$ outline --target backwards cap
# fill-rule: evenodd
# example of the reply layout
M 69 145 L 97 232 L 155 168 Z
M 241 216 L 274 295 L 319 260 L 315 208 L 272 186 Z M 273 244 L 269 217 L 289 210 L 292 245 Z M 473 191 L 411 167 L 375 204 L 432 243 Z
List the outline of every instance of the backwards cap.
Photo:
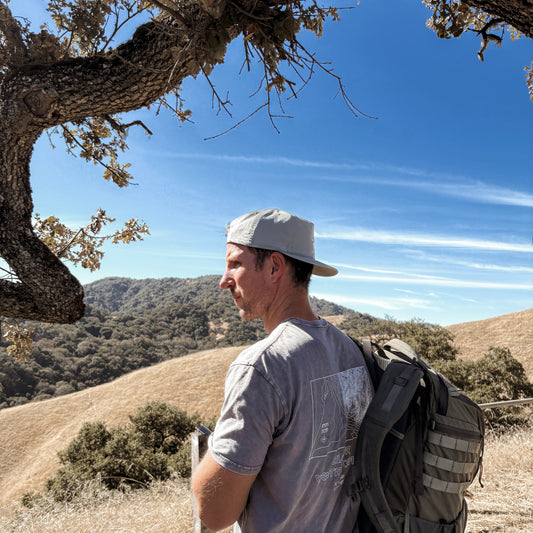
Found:
M 319 276 L 333 276 L 339 273 L 337 269 L 315 259 L 314 242 L 314 223 L 278 209 L 267 209 L 247 213 L 234 220 L 226 227 L 227 243 L 233 243 L 257 248 L 261 248 L 280 252 L 292 258 L 314 265 L 312 273 Z

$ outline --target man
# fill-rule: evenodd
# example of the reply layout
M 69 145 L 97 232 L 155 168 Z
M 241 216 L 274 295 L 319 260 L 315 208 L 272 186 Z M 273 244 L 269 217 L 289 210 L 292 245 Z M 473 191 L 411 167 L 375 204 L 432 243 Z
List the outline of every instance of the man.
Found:
M 227 230 L 226 270 L 220 281 L 221 289 L 229 289 L 243 320 L 262 319 L 269 336 L 243 351 L 230 367 L 226 378 L 225 397 L 220 418 L 209 441 L 209 450 L 194 474 L 192 484 L 200 517 L 206 526 L 214 530 L 223 529 L 238 520 L 235 530 L 245 533 L 338 533 L 351 532 L 354 527 L 359 505 L 358 500 L 350 497 L 352 463 L 356 436 L 373 391 L 362 355 L 353 341 L 329 323 L 315 315 L 309 304 L 308 287 L 311 275 L 333 276 L 338 270 L 314 259 L 314 224 L 284 211 L 269 209 L 245 214 L 231 222 Z

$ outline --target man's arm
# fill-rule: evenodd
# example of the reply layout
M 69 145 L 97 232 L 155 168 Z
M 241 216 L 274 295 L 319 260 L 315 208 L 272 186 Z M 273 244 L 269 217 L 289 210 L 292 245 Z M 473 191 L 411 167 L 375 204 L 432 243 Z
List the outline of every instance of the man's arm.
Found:
M 215 531 L 228 527 L 236 521 L 245 507 L 250 489 L 257 475 L 248 475 L 238 474 L 224 468 L 215 461 L 208 450 L 194 473 L 192 479 L 192 488 L 196 500 L 199 516 L 203 523 L 209 528 Z

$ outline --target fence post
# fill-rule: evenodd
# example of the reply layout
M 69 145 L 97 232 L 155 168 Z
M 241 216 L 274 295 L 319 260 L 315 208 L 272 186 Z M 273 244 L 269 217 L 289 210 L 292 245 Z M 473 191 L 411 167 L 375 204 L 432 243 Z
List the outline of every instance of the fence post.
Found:
M 208 447 L 207 442 L 210 431 L 206 428 L 202 426 L 198 426 L 195 431 L 191 435 L 191 470 L 193 474 Z M 194 533 L 209 533 L 212 531 L 203 524 L 198 516 L 198 512 L 195 498 L 193 496 L 193 517 Z

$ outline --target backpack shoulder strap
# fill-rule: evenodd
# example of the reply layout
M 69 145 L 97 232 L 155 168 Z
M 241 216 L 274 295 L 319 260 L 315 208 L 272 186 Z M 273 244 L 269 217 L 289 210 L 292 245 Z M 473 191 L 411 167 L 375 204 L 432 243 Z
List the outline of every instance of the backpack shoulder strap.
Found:
M 372 344 L 371 340 L 366 338 L 360 341 L 351 337 L 351 339 L 357 346 L 363 355 L 367 369 L 369 373 L 375 391 L 379 384 L 379 380 L 376 369 L 376 365 L 377 363 L 372 353 Z
M 370 339 L 366 338 L 362 340 L 362 351 L 365 361 L 368 370 L 375 390 L 376 390 L 379 384 L 379 381 L 376 369 L 376 362 L 372 354 L 372 344 Z
M 408 364 L 398 361 L 391 361 L 381 379 L 380 384 L 363 420 L 356 443 L 355 461 L 356 477 L 357 482 L 356 491 L 360 492 L 362 502 L 369 517 L 378 531 L 385 533 L 398 533 L 397 525 L 386 499 L 380 477 L 380 458 L 383 442 L 387 434 L 404 413 L 416 392 L 424 372 L 421 368 L 413 364 Z

